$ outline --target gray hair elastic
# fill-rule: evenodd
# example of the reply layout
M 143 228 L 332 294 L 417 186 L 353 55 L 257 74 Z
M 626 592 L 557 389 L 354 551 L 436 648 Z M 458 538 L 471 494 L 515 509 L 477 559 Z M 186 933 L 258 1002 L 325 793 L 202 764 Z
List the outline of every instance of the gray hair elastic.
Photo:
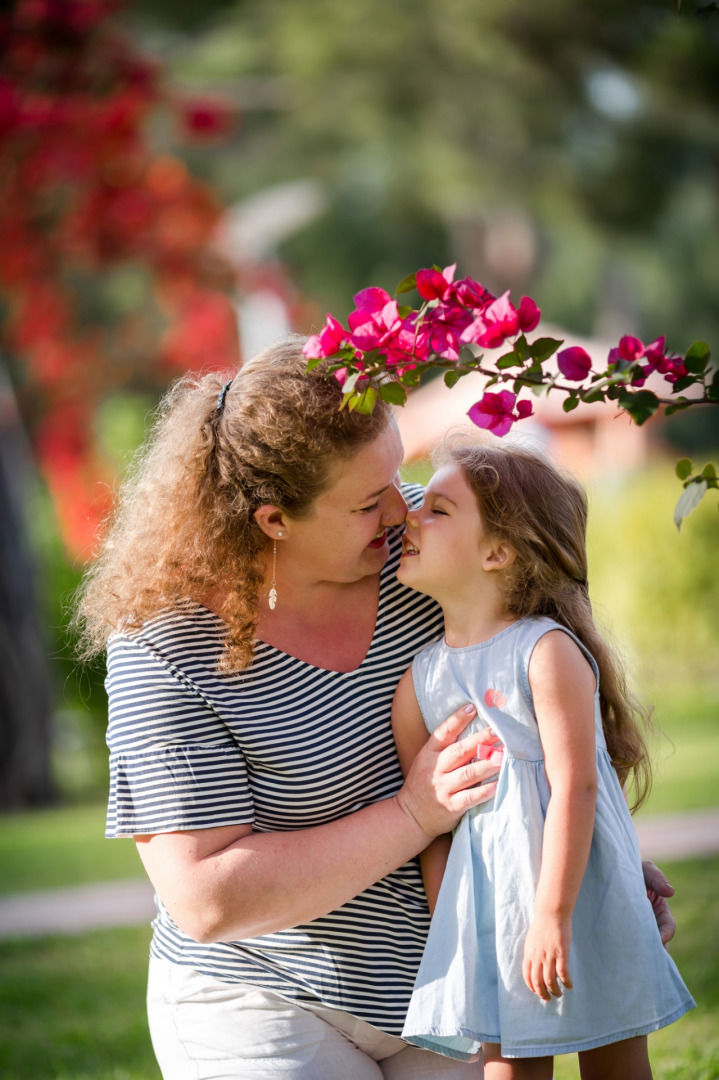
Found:
M 218 414 L 221 412 L 224 406 L 227 393 L 233 381 L 233 377 L 229 381 L 224 384 L 218 396 L 216 410 Z

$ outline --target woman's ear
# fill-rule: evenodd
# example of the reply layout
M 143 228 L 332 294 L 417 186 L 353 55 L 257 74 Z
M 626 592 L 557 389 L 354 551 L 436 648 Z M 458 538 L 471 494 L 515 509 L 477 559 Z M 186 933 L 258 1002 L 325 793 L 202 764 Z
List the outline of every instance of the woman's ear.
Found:
M 512 547 L 505 542 L 497 540 L 498 541 L 491 541 L 485 552 L 482 565 L 485 571 L 492 571 L 503 570 L 510 566 L 516 557 L 516 553 Z
M 286 521 L 283 512 L 276 506 L 272 504 L 262 504 L 253 514 L 254 519 L 265 535 L 274 540 L 283 535 L 286 531 Z

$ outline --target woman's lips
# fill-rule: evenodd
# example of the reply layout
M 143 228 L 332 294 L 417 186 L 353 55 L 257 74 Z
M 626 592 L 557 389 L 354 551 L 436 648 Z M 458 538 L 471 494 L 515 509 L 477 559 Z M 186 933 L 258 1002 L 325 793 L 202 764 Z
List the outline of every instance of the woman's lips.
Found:
M 381 535 L 373 539 L 368 546 L 369 548 L 373 549 L 377 549 L 383 547 L 387 540 L 387 529 Z

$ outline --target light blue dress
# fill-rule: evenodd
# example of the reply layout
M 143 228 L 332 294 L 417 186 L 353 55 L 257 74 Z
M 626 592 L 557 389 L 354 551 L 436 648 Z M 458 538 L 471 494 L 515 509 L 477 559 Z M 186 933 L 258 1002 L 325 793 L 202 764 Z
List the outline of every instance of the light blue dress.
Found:
M 661 941 L 643 879 L 638 842 L 622 790 L 606 749 L 597 693 L 595 697 L 598 791 L 591 851 L 574 913 L 570 968 L 575 988 L 546 1003 L 527 989 L 522 976 L 523 945 L 532 917 L 540 867 L 544 821 L 550 794 L 528 678 L 529 659 L 536 644 L 546 632 L 563 628 L 548 618 L 520 620 L 485 643 L 456 649 L 440 642 L 425 649 L 414 659 L 413 672 L 417 699 L 430 732 L 459 705 L 471 700 L 479 710 L 472 729 L 490 725 L 506 746 L 495 799 L 466 813 L 455 831 L 448 862 L 403 1031 L 404 1040 L 460 1060 L 471 1058 L 482 1041 L 500 1043 L 504 1057 L 532 1057 L 580 1051 L 651 1032 L 675 1021 L 695 1004 Z M 596 662 L 587 656 L 597 676 Z

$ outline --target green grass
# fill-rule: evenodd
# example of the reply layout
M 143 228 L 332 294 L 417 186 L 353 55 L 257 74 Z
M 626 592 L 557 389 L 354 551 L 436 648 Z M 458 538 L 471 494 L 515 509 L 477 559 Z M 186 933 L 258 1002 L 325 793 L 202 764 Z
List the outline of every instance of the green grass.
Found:
M 657 691 L 650 695 L 655 705 L 655 722 L 661 733 L 653 748 L 655 778 L 650 798 L 641 813 L 665 813 L 700 809 L 719 806 L 719 691 L 707 687 L 683 698 L 675 691 L 670 693 Z
M 161 1080 L 148 1034 L 144 1003 L 149 933 L 148 928 L 96 932 L 74 937 L 0 943 L 0 1075 L 13 1080 Z
M 129 840 L 106 840 L 104 836 L 105 804 L 76 806 L 0 816 L 0 894 L 70 886 L 87 883 L 142 876 L 144 872 L 133 842 Z
M 144 1001 L 149 930 L 145 928 L 94 932 L 76 937 L 0 942 L 0 1075 L 16 1080 L 160 1080 L 146 1026 Z M 719 936 L 716 919 L 716 895 L 719 882 L 719 858 L 668 864 L 664 867 L 677 890 L 674 906 L 679 928 L 672 952 L 699 1008 L 649 1039 L 655 1080 L 716 1080 L 719 1076 Z M 556 1058 L 555 1080 L 574 1080 L 578 1075 L 575 1056 Z

